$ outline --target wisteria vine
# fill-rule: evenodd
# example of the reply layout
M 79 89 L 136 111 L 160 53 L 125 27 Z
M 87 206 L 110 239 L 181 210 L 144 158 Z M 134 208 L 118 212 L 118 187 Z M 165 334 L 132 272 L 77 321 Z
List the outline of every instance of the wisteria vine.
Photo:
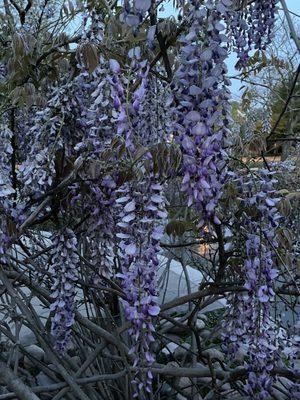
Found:
M 118 276 L 122 279 L 124 291 L 126 295 L 125 310 L 126 317 L 132 324 L 129 333 L 133 340 L 133 344 L 130 351 L 134 358 L 134 366 L 142 367 L 145 361 L 147 365 L 151 365 L 154 361 L 151 345 L 154 341 L 154 331 L 153 318 L 159 314 L 159 308 L 157 298 L 156 276 L 159 263 L 157 257 L 160 250 L 159 242 L 163 234 L 163 227 L 158 225 L 158 221 L 166 216 L 164 199 L 161 194 L 162 186 L 151 182 L 147 184 L 142 182 L 136 187 L 129 189 L 128 185 L 118 192 L 120 196 L 117 201 L 121 210 L 118 226 L 121 231 L 116 235 L 121 239 L 120 244 L 122 264 L 121 272 Z M 141 376 L 138 369 L 134 382 L 136 389 L 133 397 L 144 398 L 143 389 L 151 393 L 152 374 L 150 370 Z
M 228 318 L 225 322 L 225 330 L 224 337 L 228 345 L 227 349 L 229 354 L 234 358 L 242 348 L 246 349 L 249 359 L 247 363 L 248 373 L 248 382 L 245 388 L 251 399 L 268 399 L 273 379 L 270 373 L 274 367 L 279 353 L 278 333 L 272 320 L 271 311 L 271 305 L 275 297 L 275 280 L 278 275 L 278 271 L 276 267 L 276 250 L 278 246 L 276 238 L 276 229 L 279 224 L 281 217 L 276 206 L 279 201 L 275 196 L 274 185 L 276 181 L 268 171 L 261 171 L 259 176 L 241 176 L 236 180 L 243 212 L 243 221 L 241 234 L 245 236 L 245 259 L 242 271 L 245 283 L 246 294 L 242 293 L 231 295 L 228 299 L 231 303 Z
M 12 165 L 13 135 L 6 122 L 0 129 L 0 260 L 3 265 L 11 237 L 15 241 L 25 215 L 29 215 L 29 227 L 35 229 L 30 217 L 34 215 L 42 225 L 49 217 L 54 224 L 46 225 L 53 233 L 48 272 L 51 283 L 51 331 L 55 349 L 63 356 L 67 354 L 74 325 L 76 284 L 79 274 L 80 251 L 78 244 L 83 235 L 87 247 L 88 283 L 93 287 L 86 289 L 94 293 L 109 281 L 114 283 L 114 292 L 122 291 L 121 310 L 128 324 L 129 357 L 134 373 L 133 398 L 147 399 L 152 397 L 155 330 L 155 320 L 160 314 L 157 285 L 157 272 L 164 228 L 169 217 L 165 192 L 170 176 L 181 188 L 187 205 L 196 216 L 195 233 L 214 237 L 226 216 L 222 204 L 227 183 L 232 179 L 240 191 L 236 201 L 240 209 L 239 219 L 243 259 L 240 276 L 244 283 L 243 290 L 227 298 L 230 306 L 224 329 L 224 346 L 228 355 L 236 355 L 242 347 L 247 350 L 245 390 L 250 399 L 268 399 L 274 379 L 274 367 L 279 358 L 279 346 L 271 312 L 278 269 L 276 231 L 280 220 L 275 193 L 276 183 L 269 172 L 260 171 L 253 175 L 240 171 L 231 174 L 228 152 L 231 118 L 230 94 L 226 63 L 230 50 L 236 51 L 241 67 L 247 67 L 253 50 L 263 51 L 273 38 L 278 0 L 256 0 L 244 5 L 230 0 L 178 1 L 182 26 L 178 30 L 178 48 L 169 51 L 177 33 L 159 31 L 160 24 L 149 26 L 159 4 L 150 0 L 124 0 L 112 16 L 109 3 L 106 11 L 85 3 L 81 7 L 83 22 L 74 52 L 65 41 L 55 49 L 64 49 L 66 58 L 71 53 L 67 75 L 59 72 L 54 83 L 45 80 L 42 85 L 48 88 L 44 107 L 30 103 L 28 115 L 22 114 L 26 133 L 20 140 L 23 147 L 18 165 Z M 179 168 L 164 176 L 154 162 L 161 148 L 179 147 L 182 156 Z M 38 44 L 26 44 L 30 24 L 25 24 L 16 33 L 12 42 L 14 57 L 28 58 L 31 50 L 38 51 Z M 115 18 L 116 26 L 110 26 L 108 31 L 118 30 L 116 43 L 111 42 L 106 31 L 107 18 Z M 262 133 L 268 135 L 271 129 L 269 116 L 263 122 Z M 248 125 L 246 136 L 252 138 L 255 124 Z M 1 81 L 10 68 L 0 65 Z M 79 156 L 83 161 L 79 171 L 73 169 Z M 165 75 L 163 65 L 168 65 L 172 56 L 175 60 Z M 8 224 L 13 219 L 15 231 L 10 236 Z M 295 384 L 291 390 L 297 396 L 299 387 Z M 146 46 L 135 39 L 141 34 Z M 44 202 L 46 206 L 40 210 L 36 206 Z M 168 164 L 167 158 L 159 162 Z
M 229 33 L 232 37 L 233 43 L 233 47 L 241 64 L 242 67 L 247 66 L 252 50 L 265 50 L 267 45 L 270 44 L 274 36 L 274 29 L 276 18 L 278 0 L 273 0 L 267 1 L 261 0 L 257 0 L 243 6 L 239 9 L 232 12 L 228 15 L 227 21 Z
M 76 237 L 71 229 L 65 229 L 53 238 L 53 244 L 54 248 L 52 256 L 51 265 L 49 271 L 53 277 L 54 282 L 51 288 L 53 301 L 51 305 L 50 310 L 54 312 L 52 319 L 51 331 L 54 339 L 54 343 L 55 347 L 60 353 L 64 354 L 70 344 L 71 330 L 74 323 L 74 310 L 75 284 L 78 274 L 78 266 L 79 258 L 77 254 L 77 241 Z
M 191 21 L 191 26 L 187 34 L 180 38 L 182 45 L 180 59 L 180 66 L 175 75 L 174 82 L 174 123 L 173 128 L 181 145 L 183 156 L 183 175 L 182 188 L 188 197 L 188 205 L 195 205 L 200 214 L 200 226 L 208 222 L 220 223 L 217 211 L 217 205 L 222 193 L 222 187 L 226 178 L 226 138 L 229 121 L 229 92 L 227 87 L 230 83 L 226 77 L 227 68 L 225 62 L 227 55 L 227 37 L 221 32 L 225 30 L 225 26 L 222 22 L 228 12 L 225 1 L 220 12 L 214 1 L 208 1 L 203 5 L 198 1 L 191 1 L 188 19 Z M 201 37 L 204 26 L 208 32 L 205 37 Z

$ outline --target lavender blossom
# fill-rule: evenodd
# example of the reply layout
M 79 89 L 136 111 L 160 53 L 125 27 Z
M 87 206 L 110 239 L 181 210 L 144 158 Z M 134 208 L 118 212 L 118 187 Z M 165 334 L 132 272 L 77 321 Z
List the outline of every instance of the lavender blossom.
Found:
M 11 131 L 5 126 L 0 126 L 0 198 L 2 203 L 6 198 L 15 192 L 11 185 L 11 168 L 10 161 L 13 150 L 11 144 L 11 140 L 13 135 Z
M 275 297 L 274 288 L 274 281 L 278 274 L 275 264 L 275 251 L 278 245 L 276 241 L 276 229 L 281 218 L 276 207 L 279 199 L 274 198 L 274 180 L 268 171 L 260 171 L 260 180 L 254 180 L 250 177 L 241 178 L 240 184 L 246 197 L 241 199 L 243 210 L 243 222 L 246 238 L 246 256 L 243 269 L 245 284 L 246 294 L 231 295 L 228 300 L 232 305 L 227 317 L 224 337 L 227 343 L 228 354 L 232 356 L 238 353 L 241 346 L 246 346 L 248 358 L 247 365 L 249 375 L 245 388 L 250 398 L 259 400 L 269 398 L 269 391 L 273 382 L 273 378 L 270 373 L 278 357 L 278 343 L 271 316 L 271 304 Z
M 234 10 L 228 14 L 227 22 L 229 33 L 233 42 L 233 47 L 236 52 L 242 67 L 247 66 L 250 55 L 248 54 L 254 49 L 265 50 L 267 45 L 270 44 L 274 36 L 274 29 L 276 18 L 277 7 L 276 6 L 278 0 L 273 0 L 267 1 L 261 0 L 257 0 L 239 10 Z
M 51 305 L 50 310 L 55 312 L 52 319 L 51 332 L 54 339 L 54 347 L 62 354 L 66 353 L 71 337 L 71 330 L 74 323 L 74 309 L 75 287 L 75 283 L 77 279 L 79 258 L 77 254 L 77 241 L 76 237 L 71 229 L 65 229 L 54 237 L 53 243 L 54 247 L 52 255 L 50 270 L 49 270 L 53 277 L 54 282 L 51 288 L 52 292 L 51 296 L 54 301 Z
M 91 245 L 91 261 L 95 268 L 95 273 L 93 279 L 93 283 L 97 285 L 102 277 L 111 277 L 113 274 L 113 256 L 115 224 L 115 216 L 114 209 L 116 206 L 116 184 L 114 180 L 111 176 L 105 176 L 100 185 L 95 185 L 91 184 L 91 191 L 94 196 L 95 200 L 91 215 L 94 222 L 89 228 L 90 237 L 93 239 Z
M 12 216 L 13 210 L 11 198 L 11 195 L 15 193 L 15 191 L 12 186 L 11 177 L 11 161 L 10 161 L 13 150 L 11 145 L 12 133 L 10 129 L 7 126 L 3 125 L 0 128 L 0 213 L 1 217 L 0 222 L 0 261 L 5 264 L 6 260 L 6 254 L 7 248 L 9 244 L 9 239 L 8 224 L 7 222 L 8 218 Z
M 183 155 L 183 162 L 182 171 L 183 175 L 182 188 L 188 198 L 188 205 L 194 205 L 201 215 L 199 226 L 212 221 L 217 224 L 221 224 L 216 209 L 222 193 L 222 189 L 226 176 L 226 139 L 230 117 L 229 112 L 229 92 L 227 87 L 230 83 L 226 76 L 227 68 L 224 62 L 228 55 L 227 48 L 227 37 L 221 32 L 225 30 L 222 20 L 228 15 L 225 1 L 220 9 L 213 0 L 206 1 L 203 6 L 199 0 L 189 2 L 189 11 L 188 18 L 191 22 L 188 33 L 180 38 L 182 45 L 180 57 L 180 66 L 176 72 L 174 80 L 174 97 L 173 102 L 177 105 L 174 109 L 174 121 L 173 130 L 182 149 Z M 203 30 L 208 31 L 204 39 L 200 34 Z
M 148 139 L 150 134 L 150 125 L 145 126 L 143 127 L 147 130 L 141 129 L 141 120 L 144 116 L 143 114 L 145 99 L 145 97 L 149 90 L 148 81 L 149 66 L 147 61 L 141 59 L 141 50 L 139 47 L 135 47 L 128 52 L 128 56 L 130 61 L 129 69 L 132 74 L 127 79 L 138 83 L 138 85 L 134 92 L 130 102 L 127 100 L 124 87 L 124 82 L 122 82 L 119 76 L 121 70 L 119 63 L 115 60 L 110 60 L 110 68 L 113 73 L 113 76 L 111 80 L 112 88 L 113 88 L 112 95 L 114 105 L 117 116 L 117 133 L 124 137 L 126 147 L 133 152 L 142 133 L 145 137 L 145 133 Z M 147 104 L 147 108 L 149 109 L 149 104 Z
M 59 150 L 63 151 L 66 158 L 74 155 L 74 146 L 78 139 L 76 134 L 77 130 L 77 119 L 80 109 L 74 92 L 76 85 L 68 83 L 58 89 L 53 89 L 51 99 L 49 100 L 45 109 L 36 112 L 34 123 L 30 130 L 26 134 L 26 142 L 30 141 L 30 151 L 27 157 L 20 166 L 18 173 L 18 179 L 23 185 L 23 193 L 37 198 L 51 188 L 55 181 L 55 156 Z
M 121 272 L 118 276 L 122 279 L 124 291 L 126 295 L 126 301 L 124 302 L 126 319 L 131 322 L 132 326 L 128 331 L 134 343 L 129 352 L 134 356 L 134 366 L 141 367 L 145 363 L 150 366 L 154 361 L 154 357 L 151 351 L 151 343 L 155 341 L 153 336 L 154 328 L 152 319 L 159 314 L 159 307 L 157 303 L 156 278 L 157 268 L 159 264 L 157 256 L 160 249 L 159 242 L 163 233 L 163 228 L 158 225 L 158 220 L 166 217 L 164 199 L 161 193 L 162 189 L 161 185 L 149 182 L 140 182 L 137 186 L 131 187 L 127 185 L 119 191 L 119 197 L 117 203 L 120 209 L 118 226 L 120 230 L 117 236 L 120 240 L 120 244 L 122 264 Z M 144 390 L 151 393 L 152 374 L 149 370 L 145 376 L 141 376 L 139 367 L 133 382 L 136 388 L 134 397 L 141 399 L 145 398 Z

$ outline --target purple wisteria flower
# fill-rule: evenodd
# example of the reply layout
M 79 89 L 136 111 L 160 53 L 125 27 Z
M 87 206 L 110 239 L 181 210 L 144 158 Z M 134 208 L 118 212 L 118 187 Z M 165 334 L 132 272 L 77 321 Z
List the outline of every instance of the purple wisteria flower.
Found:
M 145 393 L 152 391 L 152 372 L 141 373 L 140 368 L 143 364 L 150 365 L 155 360 L 151 350 L 151 344 L 154 340 L 153 334 L 154 328 L 152 319 L 159 314 L 159 308 L 157 304 L 156 275 L 158 264 L 159 241 L 163 233 L 163 229 L 159 224 L 159 220 L 166 217 L 164 198 L 162 194 L 163 187 L 158 183 L 159 179 L 153 172 L 152 160 L 150 152 L 146 152 L 140 161 L 147 160 L 148 172 L 139 162 L 137 166 L 144 170 L 143 177 L 140 177 L 140 172 L 137 173 L 137 182 L 130 181 L 121 186 L 117 191 L 118 195 L 116 202 L 118 206 L 117 221 L 118 231 L 117 236 L 121 253 L 121 271 L 118 276 L 122 279 L 122 285 L 127 299 L 124 303 L 126 319 L 132 323 L 129 333 L 133 343 L 130 354 L 134 355 L 134 366 L 138 367 L 133 383 L 135 387 L 134 397 L 145 398 Z M 124 87 L 119 77 L 120 67 L 116 60 L 110 60 L 110 68 L 114 75 L 112 81 L 114 88 L 113 96 L 115 109 L 118 113 L 117 124 L 117 132 L 123 136 L 126 148 L 133 154 L 139 146 L 150 144 L 151 117 L 147 101 L 149 88 L 148 81 L 148 63 L 141 60 L 141 49 L 137 47 L 130 50 L 128 54 L 131 74 L 127 79 L 138 83 L 129 103 L 126 99 Z
M 149 67 L 147 60 L 141 60 L 141 51 L 140 47 L 135 47 L 128 52 L 128 57 L 130 61 L 129 68 L 130 74 L 127 78 L 127 82 L 130 81 L 139 83 L 133 94 L 130 102 L 127 100 L 124 86 L 126 82 L 121 80 L 120 75 L 121 68 L 118 62 L 114 59 L 110 60 L 110 68 L 114 76 L 110 80 L 113 89 L 112 94 L 113 102 L 117 116 L 116 127 L 117 125 L 117 134 L 121 135 L 125 140 L 125 146 L 133 152 L 141 135 L 146 136 L 150 141 L 151 125 L 145 121 L 145 110 L 144 105 L 146 102 L 146 96 L 149 91 L 148 79 Z M 149 113 L 149 104 L 146 104 L 148 115 Z M 141 121 L 144 121 L 144 126 L 142 129 Z M 143 146 L 147 143 L 143 142 Z
M 274 197 L 274 180 L 268 171 L 259 171 L 255 178 L 251 176 L 239 177 L 239 184 L 243 191 L 241 202 L 243 213 L 243 225 L 245 232 L 245 250 L 246 256 L 243 269 L 245 284 L 246 294 L 241 293 L 229 296 L 228 301 L 231 305 L 225 325 L 224 339 L 226 340 L 228 353 L 233 357 L 242 346 L 246 347 L 248 359 L 247 364 L 249 375 L 245 388 L 250 398 L 260 400 L 269 398 L 269 391 L 273 382 L 273 378 L 270 372 L 278 358 L 279 343 L 276 337 L 275 327 L 271 317 L 271 304 L 275 298 L 274 283 L 278 273 L 276 266 L 276 249 L 278 245 L 276 239 L 276 229 L 281 218 L 276 206 L 279 200 Z
M 256 0 L 239 10 L 234 10 L 228 14 L 227 22 L 228 32 L 233 43 L 233 47 L 236 52 L 242 67 L 247 66 L 251 51 L 255 49 L 261 50 L 265 50 L 267 45 L 270 44 L 274 36 L 274 28 L 276 20 L 277 7 L 276 6 L 278 0 L 272 0 L 268 1 L 262 0 Z
M 9 128 L 4 125 L 0 126 L 0 195 L 1 203 L 11 195 L 15 192 L 11 184 L 11 178 L 10 173 L 11 175 L 10 161 L 13 150 L 11 145 L 11 141 L 13 134 Z
M 116 206 L 116 184 L 114 180 L 111 176 L 107 176 L 102 179 L 100 185 L 95 185 L 91 182 L 90 189 L 95 200 L 92 208 L 91 217 L 94 222 L 90 226 L 88 230 L 90 238 L 92 239 L 90 244 L 91 256 L 91 261 L 95 268 L 95 273 L 93 278 L 93 282 L 96 286 L 98 284 L 102 277 L 111 277 L 113 274 L 113 249 L 115 245 L 114 240 L 115 239 L 114 234 L 116 229 L 115 214 L 114 210 Z M 91 210 L 90 205 L 88 206 L 87 212 Z
M 182 171 L 183 175 L 182 188 L 188 198 L 188 205 L 194 205 L 201 215 L 199 226 L 202 226 L 206 221 L 221 224 L 216 209 L 222 193 L 222 188 L 226 178 L 226 140 L 230 118 L 229 91 L 227 87 L 230 83 L 226 76 L 227 69 L 225 62 L 228 55 L 227 48 L 227 36 L 222 32 L 226 29 L 222 21 L 227 15 L 227 1 L 221 1 L 222 7 L 217 7 L 217 2 L 210 0 L 203 4 L 197 0 L 189 2 L 189 13 L 190 27 L 188 33 L 179 39 L 182 44 L 180 56 L 180 66 L 174 76 L 173 98 L 169 101 L 175 105 L 172 130 L 181 146 L 183 154 L 183 162 Z M 202 35 L 203 29 L 207 32 L 206 37 Z
M 111 59 L 109 62 L 112 75 L 109 79 L 112 89 L 111 94 L 115 111 L 116 127 L 116 133 L 125 139 L 125 144 L 128 149 L 133 149 L 132 136 L 132 128 L 130 118 L 130 105 L 127 101 L 124 87 L 126 82 L 123 81 L 120 75 L 121 68 L 117 60 Z
M 48 190 L 55 183 L 55 156 L 59 150 L 64 152 L 65 158 L 74 155 L 74 146 L 78 139 L 76 134 L 77 130 L 77 122 L 80 109 L 74 91 L 76 87 L 76 82 L 74 83 L 67 83 L 58 89 L 54 88 L 52 91 L 52 95 L 45 108 L 36 112 L 33 125 L 27 133 L 25 140 L 30 142 L 29 153 L 24 161 L 20 166 L 18 172 L 18 180 L 23 184 L 22 191 L 25 195 L 30 195 L 37 198 Z
M 129 353 L 134 356 L 134 366 L 141 367 L 145 363 L 150 366 L 155 360 L 151 350 L 151 343 L 155 341 L 153 334 L 155 330 L 152 322 L 153 318 L 159 314 L 160 309 L 158 305 L 156 276 L 159 263 L 157 255 L 160 249 L 159 242 L 163 234 L 163 227 L 158 224 L 159 220 L 166 217 L 165 202 L 162 192 L 162 185 L 155 183 L 143 181 L 133 187 L 127 184 L 119 192 L 117 203 L 120 209 L 118 226 L 120 231 L 117 236 L 120 240 L 121 257 L 122 261 L 121 272 L 118 276 L 122 279 L 124 291 L 126 295 L 126 301 L 124 302 L 126 319 L 132 323 L 129 333 L 133 343 Z M 152 391 L 152 375 L 149 370 L 144 377 L 138 369 L 133 382 L 136 386 L 134 397 L 145 399 L 144 389 L 147 393 Z
M 12 186 L 11 175 L 11 157 L 13 150 L 11 145 L 11 141 L 13 134 L 9 128 L 5 125 L 0 125 L 0 261 L 4 263 L 6 262 L 6 250 L 9 244 L 9 236 L 7 220 L 10 217 L 14 216 L 18 210 L 14 210 L 12 199 L 11 197 L 15 194 L 15 190 Z
M 79 258 L 77 254 L 77 240 L 74 232 L 70 229 L 65 229 L 56 235 L 53 240 L 54 249 L 52 253 L 51 264 L 49 271 L 52 274 L 54 282 L 51 288 L 53 301 L 49 310 L 55 311 L 51 321 L 51 331 L 54 341 L 55 348 L 62 354 L 66 353 L 71 337 L 71 330 L 74 323 L 74 311 L 75 283 L 77 280 Z

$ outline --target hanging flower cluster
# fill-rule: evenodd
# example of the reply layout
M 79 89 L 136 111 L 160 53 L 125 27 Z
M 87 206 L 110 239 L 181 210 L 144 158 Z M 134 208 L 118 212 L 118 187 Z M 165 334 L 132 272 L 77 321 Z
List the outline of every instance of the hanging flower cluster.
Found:
M 108 64 L 101 56 L 99 59 L 99 65 L 91 75 L 84 70 L 81 75 L 81 81 L 83 81 L 85 89 L 82 96 L 86 104 L 82 103 L 82 111 L 79 119 L 79 123 L 84 126 L 83 136 L 81 141 L 76 146 L 76 150 L 81 152 L 84 151 L 89 158 L 97 159 L 105 149 L 109 149 L 111 142 L 114 137 L 114 128 L 116 125 L 117 114 L 111 104 L 113 99 L 115 105 L 115 86 L 113 81 L 113 74 L 109 66 L 112 60 Z
M 98 66 L 90 75 L 84 68 L 78 78 L 76 94 L 77 100 L 80 95 L 81 113 L 78 122 L 83 128 L 81 140 L 76 144 L 75 149 L 79 154 L 83 154 L 90 163 L 90 174 L 84 176 L 87 196 L 81 196 L 80 185 L 73 185 L 73 204 L 84 210 L 86 214 L 90 214 L 92 221 L 88 229 L 90 241 L 90 259 L 93 270 L 92 280 L 95 285 L 104 277 L 112 276 L 112 250 L 114 246 L 115 222 L 115 195 L 117 172 L 107 168 L 106 152 L 111 153 L 112 145 L 115 135 L 114 127 L 118 126 L 118 113 L 111 105 L 112 99 L 115 105 L 115 89 L 114 72 L 110 67 L 115 60 L 106 61 L 100 56 Z M 115 156 L 110 154 L 111 158 Z
M 1 206 L 8 196 L 15 192 L 11 185 L 11 156 L 13 152 L 11 144 L 11 140 L 13 135 L 10 129 L 6 126 L 0 126 L 0 192 Z
M 55 348 L 62 354 L 67 350 L 71 336 L 71 329 L 74 322 L 74 309 L 75 283 L 77 279 L 79 258 L 77 254 L 77 240 L 74 232 L 70 229 L 65 229 L 54 237 L 53 243 L 54 247 L 52 255 L 51 264 L 49 271 L 52 275 L 54 282 L 51 288 L 53 301 L 49 310 L 54 311 L 54 315 L 52 319 L 51 332 L 54 339 Z
M 225 149 L 229 120 L 229 92 L 227 87 L 229 82 L 225 75 L 227 71 L 225 60 L 227 56 L 227 38 L 222 32 L 225 28 L 221 21 L 227 16 L 226 1 L 221 2 L 222 7 L 216 6 L 216 2 L 209 0 L 202 6 L 199 0 L 189 2 L 191 26 L 187 34 L 180 39 L 182 45 L 180 57 L 180 66 L 176 72 L 174 82 L 174 116 L 175 120 L 173 128 L 181 145 L 183 156 L 183 176 L 182 188 L 188 197 L 188 206 L 194 204 L 202 217 L 201 225 L 206 221 L 213 221 L 218 224 L 220 223 L 216 210 L 222 191 L 222 187 L 226 177 L 226 153 Z M 207 31 L 206 35 L 202 37 L 202 31 Z
M 154 340 L 153 334 L 154 328 L 152 320 L 160 312 L 157 304 L 156 275 L 158 264 L 159 241 L 163 233 L 163 227 L 159 226 L 159 220 L 166 217 L 165 209 L 165 203 L 162 193 L 163 187 L 157 183 L 159 178 L 154 174 L 151 155 L 148 151 L 142 158 L 138 164 L 142 174 L 136 176 L 137 181 L 130 181 L 125 183 L 117 190 L 118 196 L 116 202 L 118 206 L 117 220 L 119 244 L 121 251 L 121 272 L 118 276 L 122 279 L 126 299 L 124 303 L 126 319 L 132 323 L 129 333 L 133 343 L 130 353 L 134 356 L 134 365 L 138 367 L 134 381 L 135 389 L 134 396 L 144 400 L 146 392 L 150 393 L 152 389 L 152 375 L 150 371 L 145 374 L 141 374 L 139 367 L 151 364 L 154 360 L 151 350 L 151 344 Z M 115 73 L 112 82 L 115 88 L 114 97 L 115 110 L 119 112 L 117 122 L 117 130 L 125 139 L 125 146 L 133 156 L 139 145 L 147 145 L 149 141 L 142 139 L 150 133 L 151 128 L 144 118 L 144 124 L 140 122 L 144 116 L 147 98 L 149 69 L 146 61 L 141 61 L 140 48 L 132 48 L 128 54 L 130 61 L 130 74 L 128 78 L 137 86 L 132 95 L 131 101 L 126 100 L 122 86 L 117 75 L 120 71 L 119 64 L 114 60 L 110 61 L 111 70 Z
M 76 151 L 87 152 L 89 157 L 98 155 L 104 146 L 103 139 L 111 129 L 108 111 L 109 101 L 105 96 L 109 98 L 110 88 L 104 78 L 107 72 L 103 60 L 99 58 L 95 45 L 103 38 L 103 24 L 101 15 L 93 9 L 85 13 L 81 42 L 78 47 L 77 56 L 81 70 L 78 76 L 70 82 L 65 82 L 58 88 L 52 88 L 50 99 L 44 109 L 36 111 L 33 123 L 26 140 L 30 140 L 29 155 L 19 168 L 19 179 L 22 183 L 24 193 L 34 193 L 34 197 L 38 197 L 49 189 L 55 183 L 55 158 L 57 153 L 60 149 L 64 154 L 64 159 L 74 156 Z M 88 71 L 95 71 L 91 76 Z
M 241 9 L 231 12 L 227 22 L 229 30 L 232 36 L 233 45 L 241 64 L 243 67 L 247 65 L 249 58 L 249 53 L 254 49 L 265 50 L 267 45 L 270 44 L 274 34 L 274 24 L 275 26 L 277 8 L 276 5 L 279 0 L 272 0 L 268 1 L 262 0 L 256 0 Z
M 237 294 L 228 299 L 232 306 L 226 322 L 225 337 L 228 344 L 228 353 L 234 356 L 242 345 L 247 348 L 248 359 L 247 363 L 248 369 L 248 381 L 245 388 L 249 396 L 253 399 L 269 399 L 269 392 L 272 382 L 270 372 L 273 368 L 278 355 L 278 344 L 276 340 L 276 333 L 274 324 L 271 318 L 271 304 L 274 299 L 274 281 L 278 274 L 275 264 L 275 252 L 277 247 L 276 236 L 276 229 L 281 217 L 277 210 L 276 205 L 279 199 L 274 198 L 274 178 L 266 171 L 261 171 L 259 180 L 251 177 L 240 178 L 240 191 L 246 196 L 240 199 L 243 212 L 243 233 L 246 237 L 246 256 L 243 271 L 245 283 L 246 294 Z
M 246 142 L 251 142 L 255 137 L 255 133 L 257 129 L 258 124 L 262 117 L 256 110 L 252 109 L 246 112 L 243 124 L 243 137 Z
M 75 80 L 75 92 L 80 111 L 78 114 L 78 123 L 81 128 L 82 133 L 81 140 L 76 143 L 75 150 L 84 154 L 89 158 L 98 158 L 107 143 L 108 136 L 107 131 L 111 132 L 110 109 L 110 89 L 106 77 L 109 72 L 107 64 L 101 55 L 99 56 L 97 46 L 104 41 L 104 26 L 102 13 L 98 12 L 93 6 L 91 9 L 86 8 L 81 29 L 82 31 L 81 39 L 77 51 L 78 66 L 81 71 Z
M 80 210 L 81 214 L 82 223 L 86 228 L 86 237 L 88 244 L 86 257 L 89 261 L 89 266 L 92 270 L 92 274 L 88 271 L 89 280 L 95 287 L 100 281 L 103 285 L 102 277 L 110 277 L 114 274 L 112 269 L 113 265 L 113 250 L 115 243 L 115 217 L 116 195 L 115 191 L 116 187 L 116 183 L 113 177 L 109 175 L 102 177 L 97 176 L 94 180 L 88 175 L 80 174 L 84 181 L 82 188 L 78 182 L 71 186 L 71 203 L 72 209 Z M 94 165 L 92 163 L 90 168 L 96 169 L 99 165 Z M 90 163 L 97 162 L 91 159 Z
M 30 150 L 26 159 L 20 166 L 18 173 L 18 179 L 23 185 L 23 190 L 24 194 L 29 194 L 37 198 L 48 190 L 53 185 L 55 178 L 55 155 L 59 149 L 64 151 L 65 157 L 70 157 L 74 152 L 74 145 L 78 140 L 76 123 L 79 111 L 79 107 L 73 92 L 74 87 L 72 83 L 68 83 L 58 89 L 53 89 L 52 96 L 44 110 L 37 111 L 33 125 L 27 135 L 26 141 L 31 140 Z
M 112 270 L 113 262 L 114 235 L 115 227 L 115 215 L 113 211 L 116 205 L 116 184 L 112 177 L 106 176 L 98 186 L 91 184 L 90 188 L 95 200 L 95 204 L 93 208 L 91 217 L 95 222 L 89 227 L 90 237 L 92 238 L 91 249 L 91 257 L 92 263 L 95 267 L 95 273 L 93 279 L 95 285 L 100 281 L 101 277 L 110 277 L 114 274 Z
M 133 341 L 133 345 L 130 352 L 134 357 L 134 365 L 140 367 L 145 362 L 150 366 L 154 360 L 150 347 L 154 339 L 153 335 L 154 329 L 152 319 L 159 314 L 159 307 L 157 303 L 156 278 L 157 268 L 159 264 L 157 256 L 160 249 L 159 242 L 163 233 L 163 227 L 158 225 L 158 220 L 166 217 L 164 199 L 162 195 L 162 185 L 143 181 L 133 187 L 128 184 L 118 191 L 120 197 L 116 200 L 120 208 L 118 227 L 121 231 L 116 235 L 120 240 L 120 244 L 122 264 L 120 277 L 123 282 L 123 288 L 126 295 L 125 308 L 126 319 L 131 322 L 132 326 L 128 331 Z M 152 373 L 148 370 L 146 378 L 140 375 L 138 370 L 134 382 L 136 386 L 135 398 L 144 399 L 143 391 L 151 392 Z
M 145 146 L 150 146 L 162 141 L 169 140 L 166 133 L 169 129 L 170 119 L 170 109 L 166 107 L 166 103 L 169 92 L 166 86 L 155 78 L 150 73 L 149 75 L 147 65 L 141 75 L 142 83 L 142 87 L 145 93 L 139 106 L 139 117 L 135 122 L 135 129 L 138 133 L 139 137 L 139 144 Z
M 268 104 L 265 108 L 263 115 L 262 128 L 262 133 L 269 135 L 271 131 L 272 127 L 272 116 L 273 116 L 271 107 Z
M 7 224 L 6 220 L 7 216 L 12 212 L 11 202 L 10 202 L 9 198 L 15 191 L 12 186 L 11 181 L 11 157 L 13 150 L 11 145 L 12 133 L 10 129 L 4 125 L 0 127 L 0 217 L 1 215 L 0 224 L 0 261 L 5 263 L 5 258 L 6 248 L 9 242 L 9 237 Z
M 110 69 L 113 75 L 110 79 L 111 89 L 112 87 L 111 95 L 113 102 L 115 114 L 116 124 L 116 131 L 118 135 L 122 136 L 125 140 L 125 146 L 131 150 L 133 145 L 132 138 L 132 128 L 130 120 L 130 103 L 127 101 L 124 86 L 125 83 L 120 76 L 121 68 L 117 60 L 112 59 L 109 61 Z
M 145 129 L 141 129 L 141 121 L 143 120 L 143 116 L 144 105 L 148 91 L 148 77 L 149 67 L 146 60 L 141 60 L 141 50 L 138 46 L 128 51 L 128 55 L 130 62 L 129 68 L 130 74 L 123 83 L 119 77 L 121 70 L 119 63 L 115 59 L 110 60 L 110 68 L 113 73 L 113 77 L 110 81 L 113 89 L 112 92 L 112 96 L 115 109 L 117 113 L 117 120 L 116 125 L 118 134 L 124 137 L 126 146 L 129 150 L 133 151 L 136 145 L 137 139 L 142 135 L 147 136 L 148 140 L 151 132 L 149 132 L 150 126 L 144 126 Z M 124 84 L 129 82 L 138 83 L 137 87 L 133 93 L 131 101 L 128 101 L 125 94 Z M 147 104 L 147 108 L 149 109 L 149 104 Z
M 145 105 L 149 108 L 149 104 L 146 105 L 146 97 L 149 88 L 148 81 L 149 66 L 147 60 L 141 60 L 140 48 L 136 48 L 129 52 L 129 56 L 132 60 L 131 65 L 132 70 L 136 72 L 136 78 L 140 83 L 136 90 L 135 90 L 133 94 L 132 111 L 132 117 L 131 121 L 134 132 L 136 138 L 140 136 L 142 132 L 140 122 L 143 117 L 143 113 Z M 150 128 L 147 124 L 143 126 L 150 134 L 149 129 Z

